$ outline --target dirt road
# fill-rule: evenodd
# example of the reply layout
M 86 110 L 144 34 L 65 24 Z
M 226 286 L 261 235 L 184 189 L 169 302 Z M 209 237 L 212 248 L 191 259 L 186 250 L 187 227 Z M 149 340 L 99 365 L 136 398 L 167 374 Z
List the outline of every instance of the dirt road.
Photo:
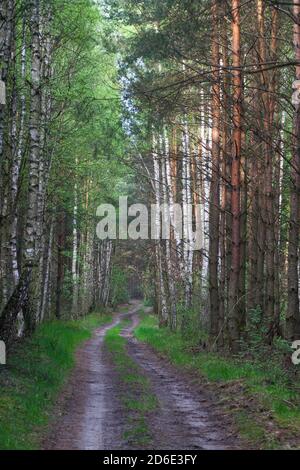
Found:
M 112 365 L 104 344 L 104 338 L 107 331 L 125 318 L 130 319 L 130 325 L 126 324 L 121 333 L 127 342 L 127 352 L 143 374 L 148 378 L 157 401 L 157 408 L 154 413 L 149 414 L 148 425 L 151 429 L 152 439 L 146 448 L 167 450 L 228 449 L 238 448 L 237 441 L 229 425 L 205 392 L 201 391 L 183 375 L 154 353 L 147 345 L 139 343 L 133 336 L 133 329 L 138 323 L 138 311 L 141 305 L 134 301 L 128 312 L 115 315 L 114 323 L 97 329 L 92 339 L 81 347 L 77 354 L 76 365 L 68 384 L 57 406 L 56 417 L 43 447 L 47 449 L 87 449 L 99 450 L 136 449 L 126 439 L 125 427 L 128 426 L 127 411 L 119 391 L 117 372 Z

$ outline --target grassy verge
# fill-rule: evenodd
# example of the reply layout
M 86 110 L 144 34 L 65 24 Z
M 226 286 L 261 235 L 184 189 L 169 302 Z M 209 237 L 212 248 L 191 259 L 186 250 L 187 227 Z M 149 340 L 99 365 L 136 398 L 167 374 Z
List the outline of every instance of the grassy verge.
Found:
M 156 397 L 152 393 L 149 379 L 141 373 L 137 364 L 131 359 L 126 350 L 126 339 L 120 336 L 120 331 L 126 326 L 127 322 L 126 320 L 108 331 L 105 338 L 105 344 L 111 355 L 112 361 L 117 373 L 120 384 L 119 391 L 121 400 L 123 404 L 127 421 L 124 439 L 130 443 L 139 447 L 147 446 L 152 441 L 151 431 L 147 422 L 147 416 L 156 409 L 157 405 Z
M 257 448 L 276 448 L 299 447 L 300 415 L 300 384 L 295 382 L 283 368 L 275 367 L 270 358 L 266 358 L 265 362 L 252 362 L 248 360 L 227 358 L 213 353 L 199 352 L 195 353 L 191 344 L 178 333 L 173 333 L 167 329 L 158 327 L 156 317 L 149 315 L 144 315 L 139 326 L 135 329 L 135 335 L 138 340 L 148 343 L 175 365 L 192 371 L 196 376 L 206 380 L 214 390 L 216 397 L 234 417 L 241 435 Z
M 80 320 L 67 322 L 57 321 L 45 323 L 38 327 L 33 336 L 17 345 L 8 358 L 8 365 L 0 367 L 0 449 L 20 450 L 25 449 L 34 449 L 38 448 L 41 434 L 48 422 L 52 406 L 68 375 L 74 364 L 74 353 L 79 344 L 90 337 L 93 329 L 111 320 L 111 316 L 105 315 L 92 314 Z

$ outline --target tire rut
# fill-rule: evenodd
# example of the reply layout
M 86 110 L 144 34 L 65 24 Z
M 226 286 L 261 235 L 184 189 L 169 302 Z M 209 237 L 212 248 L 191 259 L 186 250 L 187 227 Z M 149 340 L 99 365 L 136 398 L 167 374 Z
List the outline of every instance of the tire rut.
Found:
M 123 336 L 128 337 L 128 351 L 130 356 L 141 368 L 144 374 L 150 379 L 153 390 L 158 400 L 159 408 L 151 417 L 151 427 L 154 433 L 153 448 L 168 450 L 176 449 L 187 450 L 205 449 L 210 450 L 219 450 L 238 449 L 238 440 L 226 418 L 220 412 L 205 393 L 200 391 L 193 386 L 187 378 L 165 360 L 158 357 L 148 345 L 138 342 L 133 336 L 133 331 L 138 322 L 138 315 L 132 315 L 132 325 L 123 330 Z

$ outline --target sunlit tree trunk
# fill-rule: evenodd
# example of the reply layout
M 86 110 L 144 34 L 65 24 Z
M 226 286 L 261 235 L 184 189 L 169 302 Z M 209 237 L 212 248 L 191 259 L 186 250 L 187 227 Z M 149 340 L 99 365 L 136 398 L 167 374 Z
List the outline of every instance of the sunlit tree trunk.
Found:
M 183 151 L 182 166 L 182 192 L 183 236 L 183 256 L 185 273 L 184 278 L 184 292 L 185 306 L 187 309 L 191 307 L 192 299 L 192 281 L 193 259 L 193 245 L 192 222 L 192 208 L 191 177 L 191 166 L 190 143 L 189 130 L 186 115 L 183 123 L 182 146 Z
M 157 275 L 157 286 L 159 314 L 160 318 L 160 322 L 166 324 L 168 320 L 168 313 L 166 297 L 166 292 L 164 279 L 163 274 L 162 252 L 161 247 L 161 221 L 160 214 L 161 192 L 161 184 L 160 186 L 161 178 L 160 167 L 158 151 L 158 147 L 157 140 L 153 134 L 152 154 L 154 170 L 154 180 L 155 202 L 156 206 L 155 213 L 155 251 Z
M 72 275 L 72 313 L 75 317 L 77 315 L 78 303 L 78 271 L 77 267 L 78 257 L 78 231 L 77 227 L 78 223 L 77 216 L 78 218 L 78 186 L 76 181 L 74 188 L 74 196 L 73 219 L 73 232 L 72 237 L 73 235 L 72 248 L 72 269 L 71 267 Z
M 241 154 L 241 140 L 242 136 L 241 125 L 241 117 L 242 105 L 241 101 L 242 95 L 242 84 L 240 50 L 241 37 L 240 32 L 240 0 L 232 0 L 232 42 L 233 82 L 233 137 L 232 160 L 231 178 L 232 190 L 231 206 L 232 218 L 232 266 L 230 275 L 229 290 L 228 321 L 229 345 L 232 350 L 237 350 L 239 346 L 240 333 L 239 326 L 239 286 L 240 264 L 240 176 Z

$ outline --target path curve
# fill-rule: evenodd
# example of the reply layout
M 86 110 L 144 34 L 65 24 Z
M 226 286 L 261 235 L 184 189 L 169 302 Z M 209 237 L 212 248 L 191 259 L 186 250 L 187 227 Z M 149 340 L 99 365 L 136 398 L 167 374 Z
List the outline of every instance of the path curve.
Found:
M 157 396 L 159 409 L 148 418 L 154 437 L 150 447 L 154 450 L 238 449 L 237 439 L 225 417 L 219 411 L 205 392 L 199 390 L 188 378 L 157 355 L 148 345 L 138 342 L 133 336 L 133 331 L 139 322 L 138 314 L 141 304 L 135 300 L 127 313 L 117 313 L 113 322 L 96 330 L 92 338 L 79 349 L 76 355 L 76 365 L 63 395 L 63 400 L 57 406 L 59 411 L 43 447 L 44 449 L 97 450 L 107 450 L 130 449 L 128 442 L 124 442 L 124 434 L 126 414 L 117 390 L 118 379 L 103 345 L 106 332 L 118 324 L 122 318 L 130 318 L 131 324 L 123 328 L 122 335 L 127 341 L 127 349 L 130 356 L 138 365 L 142 373 L 149 377 L 153 393 Z

